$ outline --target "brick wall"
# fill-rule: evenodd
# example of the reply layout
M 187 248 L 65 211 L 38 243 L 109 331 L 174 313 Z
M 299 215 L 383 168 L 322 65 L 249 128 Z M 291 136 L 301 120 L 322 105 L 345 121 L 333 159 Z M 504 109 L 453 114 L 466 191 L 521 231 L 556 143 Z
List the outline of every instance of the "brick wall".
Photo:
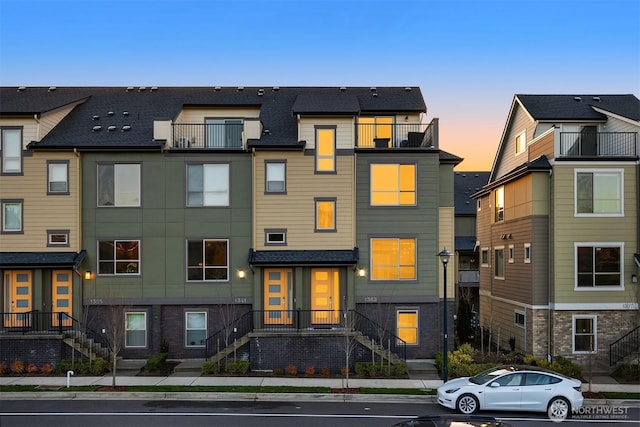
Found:
M 26 367 L 29 363 L 33 363 L 40 368 L 43 364 L 47 363 L 55 366 L 61 359 L 71 359 L 73 350 L 63 342 L 61 337 L 57 336 L 25 336 L 21 335 L 20 337 L 0 337 L 0 362 L 5 362 L 8 367 L 12 361 L 23 361 Z M 76 351 L 76 358 L 80 359 L 82 355 Z

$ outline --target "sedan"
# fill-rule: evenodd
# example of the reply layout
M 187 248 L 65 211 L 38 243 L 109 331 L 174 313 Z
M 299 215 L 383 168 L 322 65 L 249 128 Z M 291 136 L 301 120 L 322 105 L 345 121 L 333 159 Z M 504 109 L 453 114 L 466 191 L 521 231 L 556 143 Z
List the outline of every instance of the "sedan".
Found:
M 563 376 L 557 373 L 529 366 L 501 366 L 486 370 L 474 376 L 454 379 L 445 383 L 437 389 L 438 404 L 465 414 L 472 414 L 479 410 L 501 410 L 547 412 L 550 418 L 557 420 L 569 417 L 572 411 L 580 408 L 583 403 L 580 380 Z

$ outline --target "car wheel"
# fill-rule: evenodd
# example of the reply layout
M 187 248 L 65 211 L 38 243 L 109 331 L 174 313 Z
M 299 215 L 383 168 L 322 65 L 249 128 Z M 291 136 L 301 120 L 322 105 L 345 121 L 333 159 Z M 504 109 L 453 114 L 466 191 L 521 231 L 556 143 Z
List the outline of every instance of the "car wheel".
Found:
M 555 420 L 563 420 L 569 417 L 571 412 L 571 406 L 569 402 L 565 398 L 561 397 L 554 397 L 549 403 L 547 412 L 550 419 Z
M 475 413 L 479 408 L 479 403 L 476 397 L 470 394 L 463 394 L 457 401 L 456 407 L 459 412 L 463 414 L 468 415 Z

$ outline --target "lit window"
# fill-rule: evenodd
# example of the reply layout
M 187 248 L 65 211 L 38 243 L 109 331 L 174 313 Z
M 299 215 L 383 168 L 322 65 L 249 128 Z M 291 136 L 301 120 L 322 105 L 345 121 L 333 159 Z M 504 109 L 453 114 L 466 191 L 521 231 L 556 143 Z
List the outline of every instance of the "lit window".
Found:
M 408 344 L 418 344 L 418 310 L 397 310 L 397 336 Z
M 516 136 L 516 141 L 515 139 L 516 145 L 516 154 L 518 154 L 523 153 L 526 149 L 526 131 L 523 131 L 522 133 Z
M 265 193 L 286 193 L 286 163 L 283 161 L 265 161 Z
M 409 238 L 375 238 L 371 240 L 371 280 L 416 280 L 416 243 L 415 239 Z
M 593 315 L 572 315 L 573 331 L 573 353 L 597 353 L 597 317 Z
M 146 347 L 146 312 L 127 312 L 125 315 L 125 347 Z
M 2 233 L 23 233 L 23 200 L 1 200 L 2 210 Z
M 336 139 L 335 141 L 336 131 L 335 127 L 328 128 L 320 127 L 316 127 L 316 172 L 336 172 Z
M 140 164 L 100 164 L 98 167 L 98 206 L 105 207 L 139 207 L 141 204 L 141 183 Z
M 186 347 L 204 347 L 207 336 L 207 319 L 206 312 L 185 312 L 185 329 Z
M 219 240 L 206 239 L 202 240 L 187 240 L 187 281 L 227 281 L 229 268 L 228 240 Z
M 576 246 L 576 264 L 577 268 L 576 281 L 577 288 L 584 289 L 593 289 L 603 287 L 618 287 L 622 286 L 622 245 L 604 245 L 590 246 L 578 243 Z
M 371 182 L 371 206 L 394 206 L 405 205 L 416 206 L 416 168 L 415 164 L 370 164 Z
M 140 240 L 129 241 L 123 240 L 102 240 L 98 242 L 98 273 L 101 275 L 136 275 L 140 274 Z
M 531 244 L 529 243 L 524 243 L 523 250 L 524 248 L 524 253 L 523 260 L 524 258 L 524 263 L 531 263 Z
M 69 247 L 69 230 L 47 230 L 47 246 L 52 247 L 56 246 Z
M 48 175 L 47 190 L 48 194 L 69 194 L 68 177 L 68 171 L 69 165 L 68 161 L 47 161 Z
M 187 206 L 193 207 L 208 206 L 229 206 L 229 164 L 190 164 L 186 166 L 188 170 L 187 177 L 188 181 L 187 188 Z
M 336 231 L 336 199 L 315 199 L 316 212 L 315 227 L 316 231 Z
M 494 268 L 495 266 L 494 276 L 497 278 L 505 278 L 505 266 L 504 251 L 504 247 L 500 247 L 495 249 L 494 254 L 495 252 L 495 257 Z
M 378 117 L 360 117 L 358 120 L 358 142 L 357 146 L 360 148 L 372 148 L 376 147 L 376 140 L 384 147 L 388 148 L 393 139 L 393 131 L 394 117 L 388 116 L 380 116 Z
M 2 156 L 2 174 L 22 173 L 22 128 L 2 128 L 0 134 L 0 152 Z
M 576 174 L 576 199 L 575 203 L 576 209 L 576 215 L 610 215 L 619 216 L 623 214 L 623 170 L 582 171 L 577 169 Z
M 499 187 L 495 192 L 495 222 L 504 221 L 504 187 Z

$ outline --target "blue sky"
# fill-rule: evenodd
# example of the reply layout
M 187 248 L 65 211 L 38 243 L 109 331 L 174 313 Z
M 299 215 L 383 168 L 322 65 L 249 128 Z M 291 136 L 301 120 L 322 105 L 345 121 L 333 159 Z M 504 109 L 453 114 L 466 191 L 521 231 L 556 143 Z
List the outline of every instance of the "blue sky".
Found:
M 489 170 L 515 93 L 577 93 L 586 94 L 625 93 L 640 94 L 640 0 L 498 0 L 476 1 L 452 0 L 234 0 L 0 0 L 0 85 L 199 86 L 233 85 L 258 86 L 420 85 L 429 110 L 427 118 L 439 117 L 441 147 L 465 159 L 458 170 Z

